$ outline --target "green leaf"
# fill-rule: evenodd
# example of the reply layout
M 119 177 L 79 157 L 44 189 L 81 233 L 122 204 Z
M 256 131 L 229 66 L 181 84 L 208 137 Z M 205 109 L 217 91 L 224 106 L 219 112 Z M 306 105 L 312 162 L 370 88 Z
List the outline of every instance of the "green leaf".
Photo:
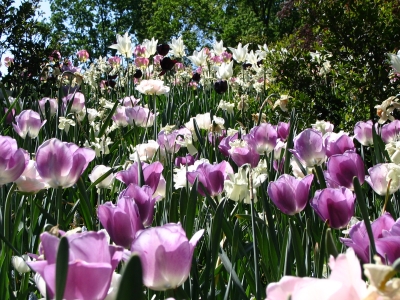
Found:
M 292 218 L 291 220 L 290 218 L 290 227 L 293 239 L 292 238 L 293 246 L 293 251 L 296 259 L 297 275 L 299 277 L 303 277 L 307 275 L 306 272 L 304 251 L 300 235 L 295 223 Z
M 193 231 L 196 212 L 197 206 L 197 200 L 198 192 L 197 194 L 198 184 L 198 178 L 196 178 L 191 189 L 187 205 L 186 214 L 186 219 L 185 230 L 188 237 L 190 237 L 193 235 Z
M 338 255 L 339 254 L 334 241 L 331 228 L 328 228 L 326 232 L 325 240 L 326 242 L 326 249 L 328 257 L 331 255 L 336 258 Z
M 57 253 L 56 264 L 56 272 L 55 277 L 56 283 L 55 300 L 62 300 L 63 298 L 67 281 L 68 272 L 69 254 L 69 245 L 68 241 L 66 237 L 62 237 L 60 240 L 58 249 Z
M 142 272 L 142 267 L 140 259 L 138 255 L 134 253 L 129 260 L 127 264 L 124 269 L 118 290 L 116 300 L 139 300 L 144 299 L 142 289 L 143 291 Z

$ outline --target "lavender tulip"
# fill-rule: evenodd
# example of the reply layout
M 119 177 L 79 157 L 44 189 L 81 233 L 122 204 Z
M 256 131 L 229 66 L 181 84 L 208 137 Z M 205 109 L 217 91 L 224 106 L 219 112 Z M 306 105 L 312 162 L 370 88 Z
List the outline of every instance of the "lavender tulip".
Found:
M 204 233 L 203 229 L 194 234 L 189 242 L 185 232 L 180 224 L 170 223 L 160 227 L 153 227 L 142 231 L 132 244 L 131 251 L 139 253 L 143 270 L 143 281 L 144 285 L 151 289 L 161 291 L 170 289 L 174 289 L 183 284 L 186 280 L 189 274 L 191 268 L 194 249 L 197 243 Z
M 231 148 L 230 143 L 233 142 L 238 139 L 238 133 L 232 134 L 234 135 L 224 137 L 220 142 L 218 146 L 218 148 L 222 154 L 226 157 L 230 156 L 229 155 L 229 151 Z
M 138 231 L 144 229 L 140 216 L 139 209 L 136 203 L 132 199 L 131 197 L 125 196 L 119 196 L 116 206 L 112 202 L 108 202 L 98 207 L 98 217 L 101 223 L 108 233 L 114 243 L 125 248 L 130 248 L 131 245 Z
M 392 250 L 388 249 L 389 247 L 394 245 L 391 240 L 386 246 L 384 236 L 385 237 L 395 234 L 400 242 L 400 233 L 398 228 L 400 221 L 395 222 L 391 215 L 389 213 L 385 213 L 377 219 L 371 223 L 372 231 L 378 253 L 383 257 L 390 252 L 391 258 L 393 258 L 393 250 L 398 253 L 399 248 L 393 246 Z M 358 257 L 360 258 L 363 263 L 369 263 L 369 249 L 370 243 L 364 221 L 361 221 L 354 225 L 350 230 L 349 234 L 349 238 L 340 238 L 341 242 L 347 246 L 353 248 Z M 391 233 L 387 233 L 390 229 Z M 393 225 L 398 224 L 395 226 Z
M 49 186 L 45 181 L 43 178 L 41 178 L 35 167 L 35 161 L 31 160 L 30 159 L 24 171 L 21 175 L 15 182 L 17 186 L 19 191 L 27 193 L 36 193 L 43 189 L 45 189 L 49 187 Z
M 167 153 L 171 154 L 173 153 L 177 153 L 181 147 L 180 143 L 176 142 L 182 140 L 182 136 L 186 135 L 190 135 L 191 137 L 191 133 L 189 129 L 185 128 L 182 128 L 178 130 L 174 130 L 171 132 L 163 130 L 159 132 L 157 139 L 157 142 L 163 154 Z
M 230 143 L 231 149 L 227 150 L 235 164 L 239 167 L 243 166 L 245 164 L 249 164 L 253 168 L 257 167 L 258 163 L 260 159 L 260 156 L 256 149 L 256 145 L 254 141 L 250 139 L 247 141 L 238 139 Z
M 71 108 L 70 110 L 73 114 L 74 112 L 79 113 L 84 109 L 85 105 L 85 99 L 84 94 L 83 94 L 79 92 L 75 92 L 77 93 L 67 95 L 67 96 L 62 99 L 62 100 L 64 103 L 65 107 L 67 107 L 72 100 Z
M 57 112 L 58 108 L 58 104 L 57 100 L 58 99 L 45 97 L 40 100 L 39 101 L 39 106 L 41 111 L 44 116 L 45 114 L 45 109 L 47 101 L 49 103 L 50 111 L 50 116 L 54 116 Z
M 136 126 L 143 127 L 150 127 L 152 126 L 154 122 L 155 116 L 148 108 L 146 108 L 139 106 L 133 106 L 135 107 L 131 107 L 125 108 L 126 119 L 129 124 L 135 124 Z
M 184 157 L 176 157 L 174 164 L 177 167 L 184 166 L 188 165 L 186 166 L 194 165 L 196 158 L 189 154 L 188 154 Z
M 91 232 L 77 233 L 67 236 L 69 244 L 69 254 L 68 271 L 65 290 L 63 299 L 81 299 L 86 300 L 101 299 L 105 298 L 109 289 L 113 273 L 119 262 L 122 258 L 123 248 L 109 245 L 105 233 L 101 232 Z M 48 298 L 53 299 L 55 295 L 56 281 L 55 275 L 57 253 L 59 242 L 59 238 L 46 232 L 40 235 L 42 249 L 46 260 L 38 260 L 34 262 L 28 262 L 28 265 L 43 278 L 46 283 Z
M 360 155 L 351 151 L 347 151 L 343 154 L 334 155 L 329 158 L 327 165 L 327 171 L 329 174 L 329 178 L 335 182 L 340 186 L 343 186 L 353 190 L 353 177 L 357 177 L 360 181 L 360 185 L 364 183 L 365 174 L 364 163 Z
M 155 202 L 161 197 L 157 195 L 153 196 L 153 191 L 149 186 L 145 185 L 141 187 L 135 184 L 130 183 L 126 189 L 121 192 L 119 198 L 126 197 L 132 199 L 136 204 L 139 210 L 140 219 L 143 225 L 147 227 L 151 225 L 153 221 L 154 214 L 154 210 Z
M 321 190 L 316 191 L 315 195 L 310 204 L 314 210 L 324 222 L 327 221 L 331 228 L 341 228 L 346 227 L 354 213 L 355 200 L 355 196 L 348 188 L 343 187 L 338 189 L 328 188 Z
M 29 161 L 29 156 L 27 152 L 20 148 L 19 150 L 18 148 L 16 140 L 9 137 L 0 135 L 0 186 L 14 181 L 19 178 L 25 169 Z
M 287 137 L 288 137 L 290 129 L 290 122 L 287 123 L 283 122 L 279 122 L 277 128 L 277 132 L 278 136 L 282 141 L 286 141 Z
M 63 142 L 55 138 L 53 138 L 44 142 L 38 149 L 36 155 L 36 168 L 40 176 L 53 188 L 67 188 L 75 184 L 87 167 L 89 163 L 95 158 L 95 151 L 88 148 L 79 148 L 76 144 Z
M 156 191 L 161 181 L 161 180 L 165 180 L 162 175 L 163 165 L 159 162 L 155 162 L 149 165 L 148 163 L 141 162 L 144 180 L 143 185 L 148 185 L 151 189 L 153 193 Z M 127 170 L 118 172 L 115 177 L 117 179 L 124 183 L 128 186 L 128 185 L 132 183 L 138 186 L 139 182 L 138 167 L 138 162 L 134 162 Z
M 378 164 L 367 170 L 370 176 L 366 176 L 365 180 L 378 195 L 384 196 L 388 192 L 389 196 L 395 192 L 400 189 L 400 180 L 394 181 L 387 177 L 391 168 L 396 167 L 396 165 L 392 163 L 384 163 L 382 164 Z M 388 185 L 390 181 L 390 186 Z M 389 186 L 389 191 L 388 189 Z
M 284 213 L 289 215 L 293 215 L 303 210 L 308 203 L 309 197 L 308 197 L 311 184 L 314 176 L 311 174 L 299 180 L 292 176 L 285 174 L 278 178 L 275 182 L 270 182 L 267 189 L 268 194 L 274 204 Z
M 373 124 L 371 120 L 370 120 L 366 122 L 361 121 L 356 123 L 355 127 L 354 128 L 354 138 L 358 140 L 359 141 L 361 145 L 368 146 L 373 145 L 372 128 Z
M 381 131 L 381 137 L 384 142 L 384 143 L 388 143 L 397 140 L 398 137 L 400 132 L 400 122 L 399 120 L 395 120 L 391 122 L 391 123 L 383 125 Z
M 342 154 L 348 150 L 356 151 L 355 150 L 355 148 L 353 140 L 346 134 L 342 132 L 341 133 L 327 132 L 323 137 L 324 141 L 324 145 L 326 149 L 326 155 L 328 158 L 335 154 Z
M 322 134 L 318 130 L 312 129 L 306 129 L 294 138 L 294 149 L 290 150 L 294 155 L 297 158 L 305 165 L 308 167 L 313 167 L 314 165 L 318 165 L 322 164 L 325 160 L 326 149 L 323 144 L 323 139 Z
M 199 184 L 198 193 L 203 196 L 207 194 L 211 196 L 215 196 L 220 194 L 223 190 L 224 186 L 224 181 L 228 178 L 228 174 L 234 174 L 233 170 L 229 163 L 223 160 L 221 163 L 213 165 L 207 162 L 204 162 L 197 166 L 197 168 L 195 171 L 187 172 L 187 179 L 192 185 L 197 177 Z
M 16 132 L 19 135 L 24 139 L 25 139 L 27 135 L 31 138 L 36 138 L 38 135 L 40 130 L 46 122 L 46 120 L 42 122 L 39 114 L 38 113 L 31 110 L 23 110 L 15 119 L 15 124 L 13 124 L 13 127 Z
M 275 147 L 277 142 L 278 134 L 275 128 L 271 124 L 265 123 L 263 123 L 258 126 L 252 128 L 249 134 L 251 139 L 255 142 L 257 152 L 261 155 L 265 153 L 269 153 L 274 150 Z

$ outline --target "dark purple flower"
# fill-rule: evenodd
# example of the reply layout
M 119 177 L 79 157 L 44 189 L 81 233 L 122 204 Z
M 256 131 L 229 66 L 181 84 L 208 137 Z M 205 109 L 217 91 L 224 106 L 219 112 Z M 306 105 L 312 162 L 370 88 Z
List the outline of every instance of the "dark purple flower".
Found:
M 309 199 L 309 192 L 312 181 L 314 176 L 311 174 L 306 176 L 300 180 L 290 175 L 284 174 L 275 181 L 269 183 L 267 191 L 269 196 L 274 204 L 284 213 L 289 215 L 293 215 L 303 210 L 307 204 Z
M 170 46 L 167 44 L 159 44 L 156 49 L 158 54 L 163 56 L 167 55 L 170 49 Z
M 331 227 L 336 229 L 346 227 L 354 213 L 355 200 L 355 196 L 348 188 L 342 187 L 338 189 L 328 188 L 321 190 L 316 191 L 315 195 L 310 204 L 314 210 L 324 222 L 327 221 L 330 227 Z
M 176 167 L 180 167 L 182 165 L 188 165 L 186 166 L 194 165 L 195 159 L 196 158 L 189 154 L 188 154 L 184 157 L 176 157 L 176 158 L 174 163 Z
M 214 87 L 215 91 L 219 94 L 222 94 L 226 92 L 228 88 L 228 84 L 226 80 L 221 80 L 219 81 L 218 81 L 214 83 Z
M 141 70 L 140 69 L 136 69 L 136 70 L 133 76 L 134 78 L 139 79 L 141 78 L 143 74 Z
M 173 60 L 169 57 L 164 57 L 161 61 L 160 63 L 162 70 L 167 71 L 172 70 L 172 69 L 177 62 L 176 60 Z

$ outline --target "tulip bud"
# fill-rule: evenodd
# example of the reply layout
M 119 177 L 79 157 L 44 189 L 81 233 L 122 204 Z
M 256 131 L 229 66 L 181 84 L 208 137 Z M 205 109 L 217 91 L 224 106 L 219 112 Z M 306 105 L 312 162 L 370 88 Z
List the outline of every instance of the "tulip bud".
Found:
M 26 261 L 31 261 L 31 260 L 28 255 L 22 255 L 22 257 L 18 256 L 12 256 L 12 264 L 16 271 L 17 271 L 20 273 L 26 273 L 31 271 L 31 270 L 27 264 Z

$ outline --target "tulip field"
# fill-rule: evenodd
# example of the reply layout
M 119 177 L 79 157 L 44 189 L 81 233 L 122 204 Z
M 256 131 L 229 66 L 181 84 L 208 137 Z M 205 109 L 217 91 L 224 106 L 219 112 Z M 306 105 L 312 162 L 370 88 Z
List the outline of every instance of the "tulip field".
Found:
M 350 131 L 343 131 L 328 120 L 313 119 L 308 125 L 293 104 L 296 99 L 284 91 L 271 90 L 269 86 L 277 81 L 268 65 L 269 61 L 286 55 L 286 49 L 269 49 L 265 44 L 252 51 L 247 44 L 228 48 L 220 40 L 189 55 L 181 36 L 163 45 L 153 38 L 133 47 L 130 35 L 117 35 L 116 43 L 109 47 L 117 51 L 115 56 L 92 59 L 86 50 L 81 50 L 72 58 L 65 58 L 57 50 L 49 57 L 35 86 L 6 86 L 1 83 L 0 118 L 0 299 L 112 300 L 151 299 L 265 299 L 273 300 L 300 299 L 400 299 L 400 121 L 394 117 L 400 106 L 395 90 L 391 98 L 378 100 L 375 120 L 360 119 Z M 387 55 L 391 66 L 387 76 L 400 77 L 400 52 Z M 328 56 L 315 52 L 321 70 L 314 76 L 324 77 L 331 67 Z M 7 58 L 7 65 L 14 64 L 12 58 Z M 23 92 L 29 88 L 32 97 Z

